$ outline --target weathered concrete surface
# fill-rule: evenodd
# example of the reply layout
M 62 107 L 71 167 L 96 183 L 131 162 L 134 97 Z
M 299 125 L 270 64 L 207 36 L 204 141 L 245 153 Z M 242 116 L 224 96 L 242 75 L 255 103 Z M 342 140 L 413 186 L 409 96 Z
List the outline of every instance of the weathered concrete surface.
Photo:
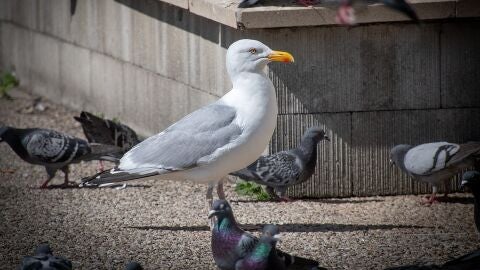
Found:
M 426 22 L 419 26 L 406 23 L 363 25 L 350 29 L 339 27 L 317 27 L 237 30 L 193 14 L 187 10 L 154 0 L 78 1 L 76 15 L 69 15 L 69 1 L 37 1 L 33 6 L 24 1 L 5 0 L 0 3 L 0 67 L 16 71 L 23 86 L 51 99 L 78 109 L 85 109 L 121 119 L 142 133 L 151 134 L 159 131 L 188 113 L 216 99 L 232 87 L 224 67 L 226 47 L 240 38 L 260 39 L 274 49 L 291 51 L 297 61 L 290 65 L 272 63 L 268 72 L 277 89 L 280 113 L 277 130 L 272 140 L 271 152 L 295 146 L 304 129 L 314 124 L 326 127 L 334 141 L 320 146 L 318 170 L 312 180 L 289 191 L 290 195 L 319 197 L 429 192 L 429 187 L 412 182 L 396 170 L 386 166 L 388 149 L 395 143 L 418 143 L 436 140 L 464 141 L 480 139 L 476 127 L 480 114 L 480 70 L 480 23 L 474 20 Z

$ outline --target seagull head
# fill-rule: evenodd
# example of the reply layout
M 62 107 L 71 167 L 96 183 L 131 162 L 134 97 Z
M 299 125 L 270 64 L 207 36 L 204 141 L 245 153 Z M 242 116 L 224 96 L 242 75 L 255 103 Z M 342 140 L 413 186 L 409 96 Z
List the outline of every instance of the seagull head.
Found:
M 460 183 L 460 188 L 463 189 L 466 187 L 467 187 L 472 190 L 478 190 L 480 187 L 480 172 L 476 171 L 468 171 L 464 173 L 463 172 L 462 178 L 461 185 Z
M 412 147 L 411 145 L 401 144 L 393 147 L 390 151 L 390 164 L 399 166 L 399 165 L 403 164 L 403 160 L 406 154 Z
M 259 73 L 263 72 L 267 64 L 273 61 L 278 62 L 294 62 L 294 58 L 290 53 L 281 51 L 274 51 L 259 41 L 247 39 L 243 39 L 235 42 L 228 48 L 226 56 L 226 64 L 228 72 L 231 78 L 235 77 L 239 74 L 244 72 L 251 73 Z
M 233 217 L 233 212 L 231 207 L 227 201 L 225 200 L 217 200 L 213 202 L 212 208 L 209 212 L 208 216 L 209 220 L 215 216 L 220 219 L 224 217 L 231 216 Z
M 325 140 L 330 141 L 330 139 L 322 128 L 318 127 L 314 126 L 316 127 L 311 127 L 305 132 L 304 137 L 305 138 L 309 138 L 313 139 L 313 141 L 318 143 L 319 142 L 322 140 Z

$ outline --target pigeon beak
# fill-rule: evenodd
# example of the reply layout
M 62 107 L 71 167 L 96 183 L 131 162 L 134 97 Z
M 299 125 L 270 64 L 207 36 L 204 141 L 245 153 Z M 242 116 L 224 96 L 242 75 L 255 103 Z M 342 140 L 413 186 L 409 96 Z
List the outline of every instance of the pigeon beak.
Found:
M 292 63 L 294 62 L 294 58 L 293 57 L 290 53 L 281 51 L 273 51 L 266 57 L 271 61 L 281 62 L 290 63 L 288 62 Z
M 281 242 L 282 241 L 281 236 L 282 238 L 282 234 L 280 233 L 277 234 L 272 237 L 278 242 Z
M 210 219 L 215 216 L 217 216 L 215 215 L 219 212 L 218 211 L 212 210 L 210 211 L 209 211 L 208 215 L 208 219 Z
M 464 180 L 462 180 L 459 187 L 460 187 L 460 190 L 464 191 L 465 189 L 465 187 L 468 183 L 468 181 Z

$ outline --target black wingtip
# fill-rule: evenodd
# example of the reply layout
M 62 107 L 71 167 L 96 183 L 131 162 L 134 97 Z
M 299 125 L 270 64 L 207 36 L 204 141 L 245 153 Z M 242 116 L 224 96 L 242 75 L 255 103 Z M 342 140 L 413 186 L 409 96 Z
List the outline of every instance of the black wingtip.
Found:
M 404 14 L 410 18 L 412 20 L 418 23 L 420 21 L 418 16 L 415 10 L 414 9 L 407 1 L 403 0 L 383 0 L 382 2 L 387 6 Z

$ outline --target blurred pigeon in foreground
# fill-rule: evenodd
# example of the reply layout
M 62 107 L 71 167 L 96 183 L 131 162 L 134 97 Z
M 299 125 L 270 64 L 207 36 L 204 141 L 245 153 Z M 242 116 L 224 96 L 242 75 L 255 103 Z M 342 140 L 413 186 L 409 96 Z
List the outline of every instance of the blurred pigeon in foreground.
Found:
M 77 163 L 81 161 L 86 161 L 102 159 L 106 160 L 115 161 L 114 156 L 120 151 L 119 147 L 97 144 L 89 144 L 85 141 L 53 130 L 32 128 L 28 129 L 20 129 L 4 126 L 0 128 L 0 142 L 4 141 L 7 142 L 14 152 L 21 158 L 28 163 L 45 166 L 48 176 L 47 180 L 42 184 L 40 188 L 46 188 L 49 182 L 55 175 L 58 170 L 62 170 L 65 175 L 65 181 L 63 186 L 68 186 L 68 181 L 69 165 L 73 163 Z
M 355 19 L 353 5 L 356 2 L 377 3 L 381 3 L 390 8 L 404 14 L 417 23 L 419 19 L 415 11 L 411 5 L 405 0 L 359 0 L 361 1 L 355 0 L 340 0 L 341 2 L 340 6 L 337 11 L 336 22 L 343 25 L 355 25 Z
M 309 179 L 314 172 L 317 161 L 317 144 L 324 139 L 329 140 L 324 131 L 317 127 L 312 127 L 306 131 L 298 147 L 287 151 L 282 151 L 274 154 L 261 157 L 244 169 L 231 173 L 231 175 L 237 176 L 246 181 L 253 181 L 259 184 L 267 186 L 267 191 L 273 198 L 287 201 L 291 200 L 285 194 L 288 187 L 294 185 L 299 184 Z M 280 197 L 276 194 L 280 194 Z
M 108 145 L 113 145 L 121 148 L 123 150 L 117 154 L 119 159 L 123 156 L 122 155 L 136 145 L 141 142 L 134 130 L 124 124 L 118 123 L 112 120 L 101 118 L 83 110 L 80 115 L 73 118 L 80 123 L 81 123 L 83 131 L 89 143 L 96 143 Z M 102 161 L 100 161 L 101 166 L 100 170 L 104 170 Z
M 54 256 L 50 247 L 48 244 L 42 244 L 37 247 L 34 256 L 26 256 L 23 258 L 19 269 L 22 270 L 72 270 L 72 265 L 71 261 L 61 257 Z
M 235 270 L 264 270 L 269 269 L 282 270 L 287 269 L 285 263 L 276 265 L 274 268 L 269 262 L 272 254 L 274 250 L 274 246 L 277 240 L 270 236 L 262 235 L 256 243 L 252 250 L 246 254 L 243 258 L 239 259 L 235 264 Z M 277 258 L 279 261 L 281 259 Z
M 467 187 L 470 189 L 474 196 L 474 219 L 477 230 L 480 234 L 480 173 L 477 171 L 467 171 L 462 175 L 461 188 Z
M 209 213 L 209 218 L 216 217 L 211 239 L 212 253 L 216 264 L 220 269 L 225 270 L 236 269 L 236 264 L 250 254 L 247 261 L 251 260 L 253 255 L 252 252 L 257 248 L 256 252 L 264 257 L 258 259 L 265 259 L 266 254 L 270 256 L 270 250 L 267 245 L 263 245 L 257 246 L 260 240 L 252 235 L 242 230 L 238 225 L 234 217 L 232 208 L 226 200 L 216 200 L 213 204 L 212 209 Z M 294 256 L 275 249 L 279 259 L 285 263 L 281 266 L 290 269 L 318 269 L 318 262 L 312 260 Z M 268 260 L 267 268 L 251 268 L 254 269 L 282 269 L 270 267 L 270 260 Z M 258 249 L 264 250 L 262 253 Z M 246 264 L 243 262 L 242 267 Z
M 126 266 L 125 270 L 143 270 L 142 266 L 139 263 L 135 262 L 129 262 Z
M 415 179 L 422 182 L 429 183 L 433 186 L 433 191 L 427 203 L 432 203 L 436 201 L 437 187 L 442 183 L 446 184 L 447 191 L 444 196 L 447 197 L 449 187 L 448 182 L 451 178 L 464 169 L 476 165 L 477 159 L 480 158 L 480 142 L 471 142 L 463 144 L 456 144 L 445 142 L 437 142 L 424 144 L 416 146 L 406 145 L 397 145 L 390 150 L 390 162 Z

